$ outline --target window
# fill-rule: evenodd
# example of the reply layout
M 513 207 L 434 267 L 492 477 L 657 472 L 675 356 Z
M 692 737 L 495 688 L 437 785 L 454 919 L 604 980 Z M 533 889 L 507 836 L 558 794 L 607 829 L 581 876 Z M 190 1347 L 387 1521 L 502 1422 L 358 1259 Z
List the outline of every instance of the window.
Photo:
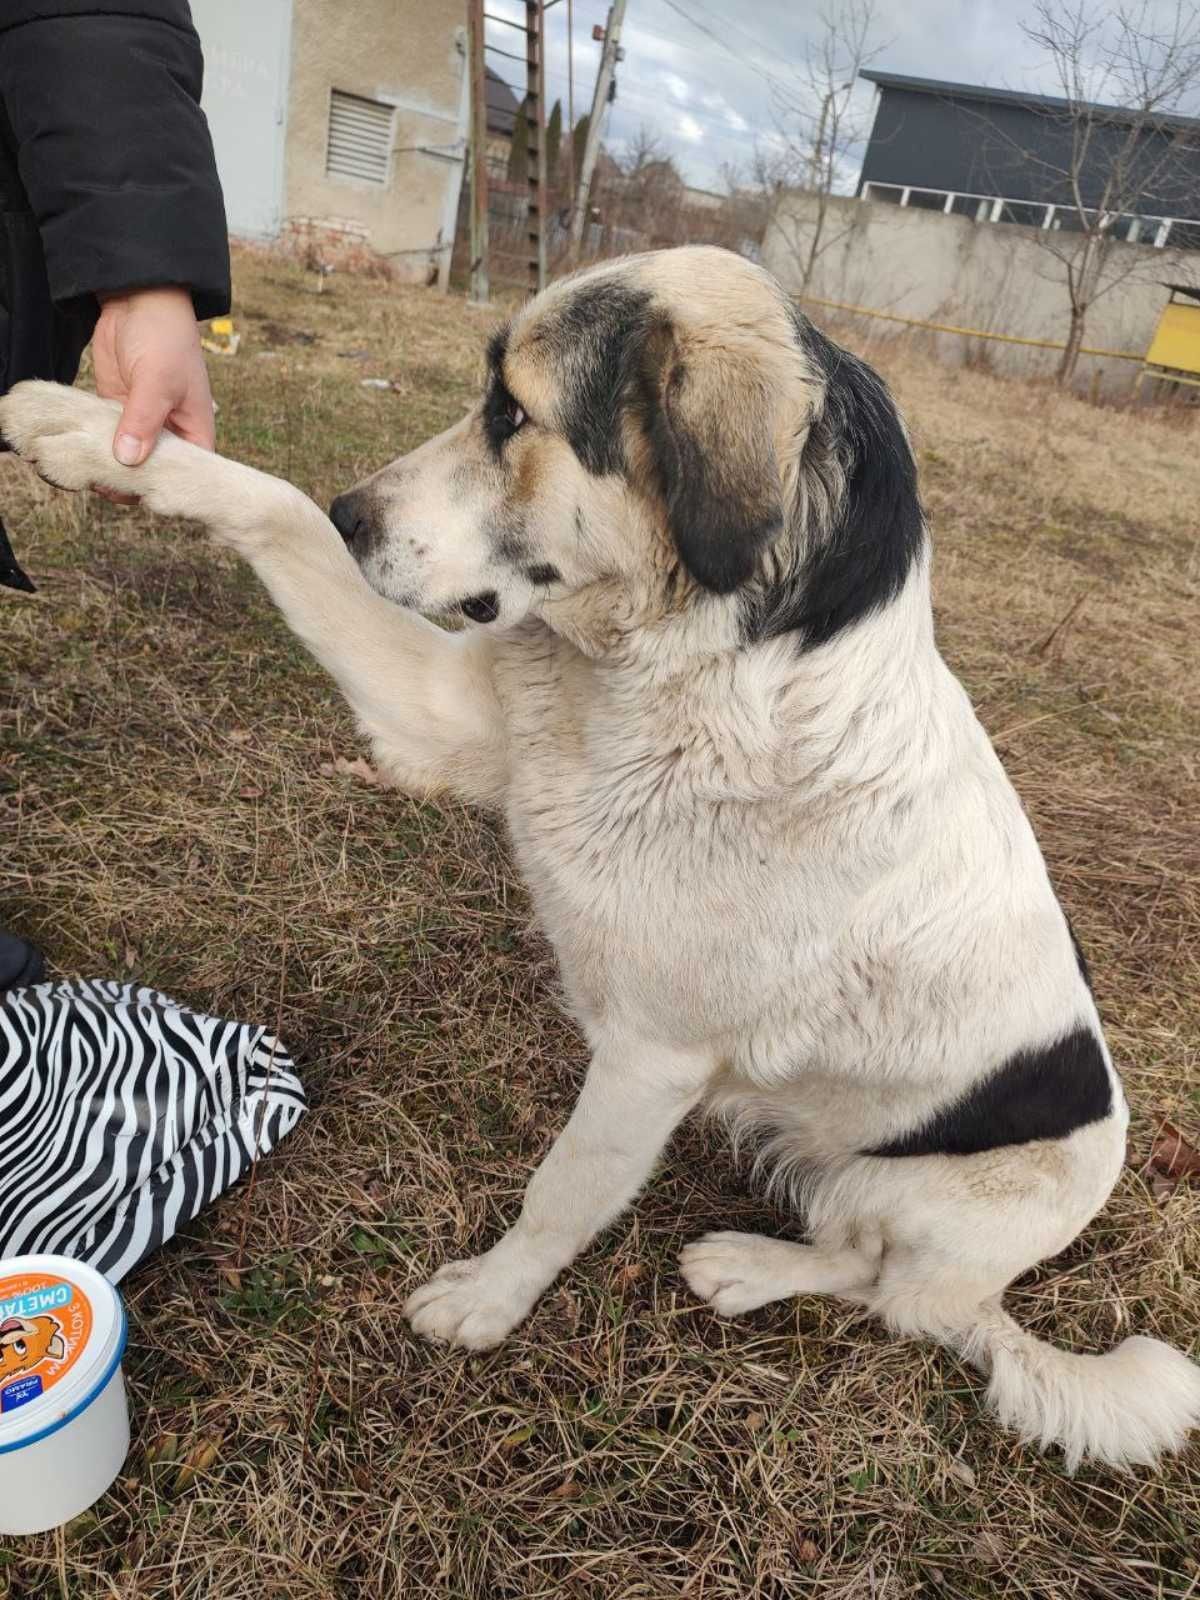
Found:
M 999 216 L 994 220 L 1031 227 L 1041 227 L 1044 223 L 1047 209 L 1045 204 L 1006 200 L 1001 203 Z
M 384 186 L 388 184 L 394 112 L 392 105 L 336 90 L 331 92 L 326 163 L 326 175 Z
M 900 187 L 873 182 L 863 183 L 862 198 L 866 200 L 895 204 L 902 204 L 903 191 Z
M 1082 233 L 1086 231 L 1084 222 L 1076 208 L 1072 205 L 1058 205 L 1055 209 L 1051 223 L 1052 230 L 1073 233 Z M 1086 228 L 1092 227 L 1092 213 L 1087 213 L 1088 220 Z
M 909 208 L 924 209 L 940 212 L 944 211 L 947 197 L 946 191 L 935 191 L 917 188 L 910 188 L 907 204 Z

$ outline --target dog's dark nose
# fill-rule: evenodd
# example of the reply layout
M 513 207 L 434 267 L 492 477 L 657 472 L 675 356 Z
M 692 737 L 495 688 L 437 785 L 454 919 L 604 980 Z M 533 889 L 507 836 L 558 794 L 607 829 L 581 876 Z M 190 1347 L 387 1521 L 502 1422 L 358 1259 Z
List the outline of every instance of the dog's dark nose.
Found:
M 361 497 L 352 491 L 334 498 L 328 516 L 348 546 L 352 548 L 366 530 L 367 524 L 364 505 Z
M 482 624 L 489 623 L 495 620 L 499 613 L 498 595 L 493 591 L 488 591 L 460 602 L 460 609 L 469 619 Z

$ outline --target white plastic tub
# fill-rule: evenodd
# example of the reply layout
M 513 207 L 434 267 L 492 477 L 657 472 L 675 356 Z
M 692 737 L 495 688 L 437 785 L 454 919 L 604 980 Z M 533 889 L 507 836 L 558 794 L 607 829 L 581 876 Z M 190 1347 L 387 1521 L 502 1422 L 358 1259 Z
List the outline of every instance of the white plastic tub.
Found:
M 84 1511 L 102 1495 L 118 1474 L 129 1448 L 128 1412 L 121 1366 L 126 1339 L 126 1318 L 120 1297 L 111 1284 L 92 1268 L 63 1257 L 41 1254 L 0 1260 L 0 1535 L 32 1534 L 54 1528 Z

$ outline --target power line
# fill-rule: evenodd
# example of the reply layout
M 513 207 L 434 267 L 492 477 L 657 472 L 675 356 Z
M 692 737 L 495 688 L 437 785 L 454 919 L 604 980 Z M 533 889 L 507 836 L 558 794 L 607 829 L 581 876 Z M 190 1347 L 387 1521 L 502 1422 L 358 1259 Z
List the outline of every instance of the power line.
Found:
M 778 44 L 769 44 L 758 36 L 751 33 L 739 24 L 726 17 L 720 17 L 712 11 L 710 7 L 699 0 L 690 0 L 695 6 L 707 16 L 724 27 L 729 28 L 739 33 L 758 49 L 765 51 L 769 54 L 774 54 L 778 52 Z
M 732 48 L 720 36 L 688 14 L 675 0 L 663 0 L 684 19 L 718 44 L 737 61 L 761 78 L 782 88 L 784 84 L 767 70 Z M 678 38 L 642 27 L 646 36 L 661 43 L 676 46 L 682 42 Z M 691 77 L 693 81 L 717 93 L 723 93 L 721 86 L 710 77 L 693 73 Z M 560 69 L 548 66 L 547 71 L 566 82 L 566 76 Z M 684 43 L 683 48 L 692 49 Z
M 783 87 L 781 80 L 735 49 L 722 36 L 690 14 L 675 0 L 663 0 L 661 1 L 693 27 L 711 39 L 733 58 L 772 86 Z
M 770 82 L 780 81 L 768 69 L 732 47 L 722 35 L 687 11 L 675 0 L 662 0 L 684 20 L 716 43 L 742 65 Z M 771 54 L 777 48 L 730 19 L 718 16 L 700 0 L 691 0 L 717 26 L 737 31 L 757 49 Z M 662 43 L 676 44 L 681 42 L 667 34 L 656 33 L 653 29 L 645 29 L 646 34 Z M 491 19 L 512 26 L 523 26 L 496 15 Z
M 623 77 L 617 101 L 641 113 L 673 146 L 682 141 L 695 149 L 707 141 L 689 139 L 672 124 L 675 119 L 686 118 L 708 130 L 707 142 L 728 151 L 734 150 L 771 131 L 766 125 L 747 122 L 736 106 L 729 104 L 729 112 L 747 124 L 743 127 L 734 126 L 727 114 L 688 102 L 654 99 L 629 87 Z M 736 50 L 704 24 L 688 14 L 676 0 L 665 0 L 685 21 L 719 45 L 724 51 L 765 81 L 776 82 L 770 75 Z M 710 77 L 692 72 L 687 75 L 692 87 L 706 89 L 724 99 L 724 90 Z M 682 47 L 690 53 L 695 50 L 676 38 L 646 29 L 647 35 L 665 43 Z M 547 62 L 544 67 L 545 75 L 569 86 L 568 74 Z
M 762 130 L 749 122 L 745 128 L 737 128 L 722 114 L 709 108 L 703 108 L 688 102 L 654 100 L 626 86 L 620 86 L 615 103 L 635 105 L 646 110 L 661 119 L 668 109 L 672 114 L 691 117 L 733 137 L 746 137 Z M 563 70 L 548 64 L 544 69 L 547 77 L 566 83 L 567 75 Z M 742 116 L 735 106 L 729 107 L 736 115 Z

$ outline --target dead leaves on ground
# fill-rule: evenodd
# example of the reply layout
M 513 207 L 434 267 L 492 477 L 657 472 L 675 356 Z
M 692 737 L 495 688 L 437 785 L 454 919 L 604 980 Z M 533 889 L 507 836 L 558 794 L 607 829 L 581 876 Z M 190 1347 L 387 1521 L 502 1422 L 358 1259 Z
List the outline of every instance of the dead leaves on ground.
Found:
M 388 787 L 386 781 L 376 768 L 361 757 L 351 760 L 339 755 L 331 762 L 321 763 L 319 771 L 324 776 L 342 776 L 351 777 L 367 785 L 377 787 Z
M 1143 1165 L 1132 1152 L 1128 1163 L 1138 1169 L 1147 1180 L 1155 1199 L 1161 1203 L 1167 1199 L 1181 1183 L 1200 1179 L 1200 1152 L 1173 1123 L 1164 1120 L 1159 1125 L 1154 1137 L 1149 1157 Z
M 392 787 L 383 775 L 362 756 L 352 760 L 338 755 L 333 761 L 320 763 L 319 773 L 325 777 L 345 777 L 370 787 Z M 251 782 L 237 788 L 236 794 L 239 799 L 246 801 L 262 799 L 267 791 L 261 783 Z M 233 730 L 228 736 L 236 743 L 242 743 L 243 730 Z
M 201 1438 L 189 1444 L 176 1433 L 168 1432 L 159 1437 L 146 1448 L 146 1466 L 159 1489 L 169 1496 L 180 1493 L 191 1485 L 198 1475 L 205 1473 L 216 1463 L 220 1453 L 220 1441 L 212 1438 Z

